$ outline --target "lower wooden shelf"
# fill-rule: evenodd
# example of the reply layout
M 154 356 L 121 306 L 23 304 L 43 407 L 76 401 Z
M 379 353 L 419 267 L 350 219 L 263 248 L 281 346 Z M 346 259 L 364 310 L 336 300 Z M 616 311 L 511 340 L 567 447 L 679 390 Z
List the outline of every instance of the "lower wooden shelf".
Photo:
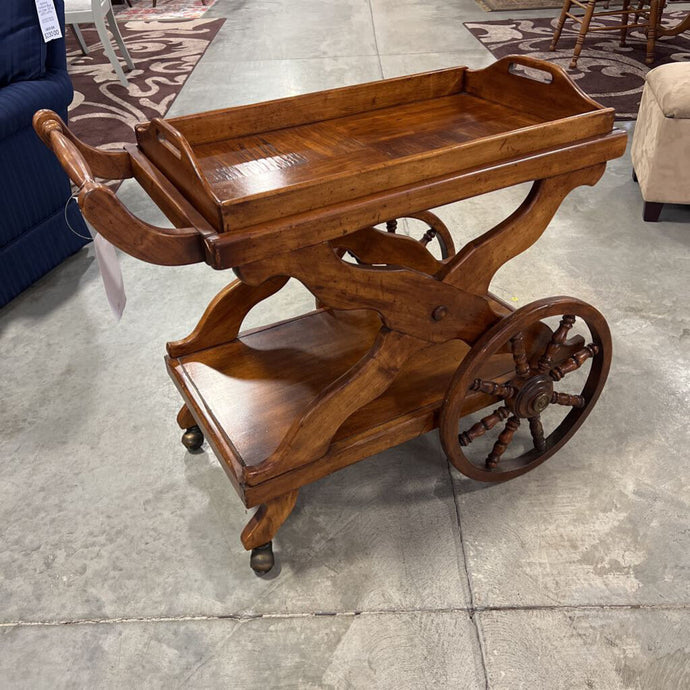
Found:
M 346 372 L 369 350 L 381 326 L 378 316 L 369 310 L 341 311 L 319 310 L 300 317 L 242 334 L 234 341 L 176 358 L 166 357 L 168 368 L 186 403 L 248 506 L 255 505 L 288 490 L 307 483 L 391 446 L 437 427 L 437 415 L 452 376 L 470 347 L 458 340 L 428 346 L 410 359 L 385 393 L 356 412 L 337 430 L 326 455 L 305 466 L 274 477 L 256 486 L 248 486 L 243 475 L 244 468 L 260 464 L 276 449 L 293 423 L 300 418 L 311 401 L 327 386 Z M 510 352 L 492 359 L 492 380 L 508 379 L 513 371 Z M 467 395 L 466 414 L 486 406 L 492 400 L 483 394 L 471 393 Z

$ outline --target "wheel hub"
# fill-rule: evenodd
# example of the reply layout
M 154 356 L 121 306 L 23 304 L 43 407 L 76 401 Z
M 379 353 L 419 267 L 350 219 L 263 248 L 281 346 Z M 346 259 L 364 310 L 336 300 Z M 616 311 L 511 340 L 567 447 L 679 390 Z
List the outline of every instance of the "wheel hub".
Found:
M 547 375 L 541 374 L 527 379 L 519 388 L 519 390 L 512 400 L 508 401 L 513 413 L 520 418 L 530 418 L 538 416 L 548 407 L 551 402 L 553 391 L 553 380 Z M 514 381 L 513 384 L 520 383 Z

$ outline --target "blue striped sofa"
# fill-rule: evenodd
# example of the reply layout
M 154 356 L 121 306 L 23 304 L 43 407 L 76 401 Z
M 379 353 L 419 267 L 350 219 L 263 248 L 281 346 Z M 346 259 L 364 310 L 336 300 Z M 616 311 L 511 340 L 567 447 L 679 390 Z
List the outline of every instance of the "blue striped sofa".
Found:
M 69 181 L 53 155 L 38 138 L 32 128 L 32 115 L 40 108 L 51 108 L 65 118 L 73 93 L 72 84 L 67 73 L 64 38 L 44 43 L 38 21 L 34 0 L 0 0 L 0 306 L 4 305 L 39 278 L 84 245 L 86 241 L 70 231 L 65 221 L 64 210 L 70 191 Z M 70 223 L 79 235 L 89 234 L 76 204 L 70 203 L 68 215 Z M 64 13 L 63 0 L 54 0 L 64 34 Z

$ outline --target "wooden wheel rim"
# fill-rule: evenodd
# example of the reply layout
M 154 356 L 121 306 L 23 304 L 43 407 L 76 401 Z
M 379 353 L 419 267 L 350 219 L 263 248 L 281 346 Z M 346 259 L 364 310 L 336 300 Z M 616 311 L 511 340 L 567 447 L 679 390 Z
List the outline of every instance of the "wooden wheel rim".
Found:
M 455 246 L 450 231 L 440 218 L 430 211 L 419 211 L 421 212 L 407 214 L 396 219 L 395 223 L 404 218 L 408 218 L 421 221 L 427 225 L 434 234 L 434 239 L 438 242 L 441 254 L 441 259 L 444 260 L 456 254 Z M 426 246 L 429 242 L 423 242 L 423 238 L 415 238 Z M 391 232 L 395 232 L 394 228 Z
M 602 314 L 590 305 L 578 299 L 566 297 L 553 297 L 536 301 L 523 307 L 504 318 L 487 331 L 474 345 L 457 370 L 449 386 L 441 412 L 439 427 L 442 446 L 449 460 L 460 472 L 473 479 L 496 482 L 507 480 L 525 473 L 547 460 L 569 440 L 592 410 L 604 386 L 610 366 L 612 349 L 610 331 Z M 485 360 L 534 322 L 553 316 L 571 314 L 583 320 L 589 330 L 592 341 L 600 350 L 591 360 L 591 366 L 581 393 L 587 403 L 581 408 L 573 407 L 546 439 L 545 449 L 541 451 L 535 448 L 519 456 L 511 463 L 520 465 L 503 471 L 493 471 L 472 462 L 465 456 L 458 438 L 460 414 L 464 397 Z

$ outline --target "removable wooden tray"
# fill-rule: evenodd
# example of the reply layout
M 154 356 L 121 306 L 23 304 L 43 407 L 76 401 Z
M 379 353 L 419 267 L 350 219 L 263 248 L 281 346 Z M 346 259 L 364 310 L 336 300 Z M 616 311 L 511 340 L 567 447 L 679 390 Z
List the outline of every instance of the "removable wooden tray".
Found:
M 226 232 L 274 222 L 355 199 L 490 164 L 573 143 L 574 130 L 579 141 L 612 131 L 613 109 L 605 109 L 578 90 L 566 77 L 556 70 L 540 72 L 550 84 L 513 72 L 511 61 L 502 60 L 483 70 L 454 68 L 263 103 L 162 120 L 158 118 L 137 127 L 138 146 L 147 158 L 207 220 L 217 232 Z

